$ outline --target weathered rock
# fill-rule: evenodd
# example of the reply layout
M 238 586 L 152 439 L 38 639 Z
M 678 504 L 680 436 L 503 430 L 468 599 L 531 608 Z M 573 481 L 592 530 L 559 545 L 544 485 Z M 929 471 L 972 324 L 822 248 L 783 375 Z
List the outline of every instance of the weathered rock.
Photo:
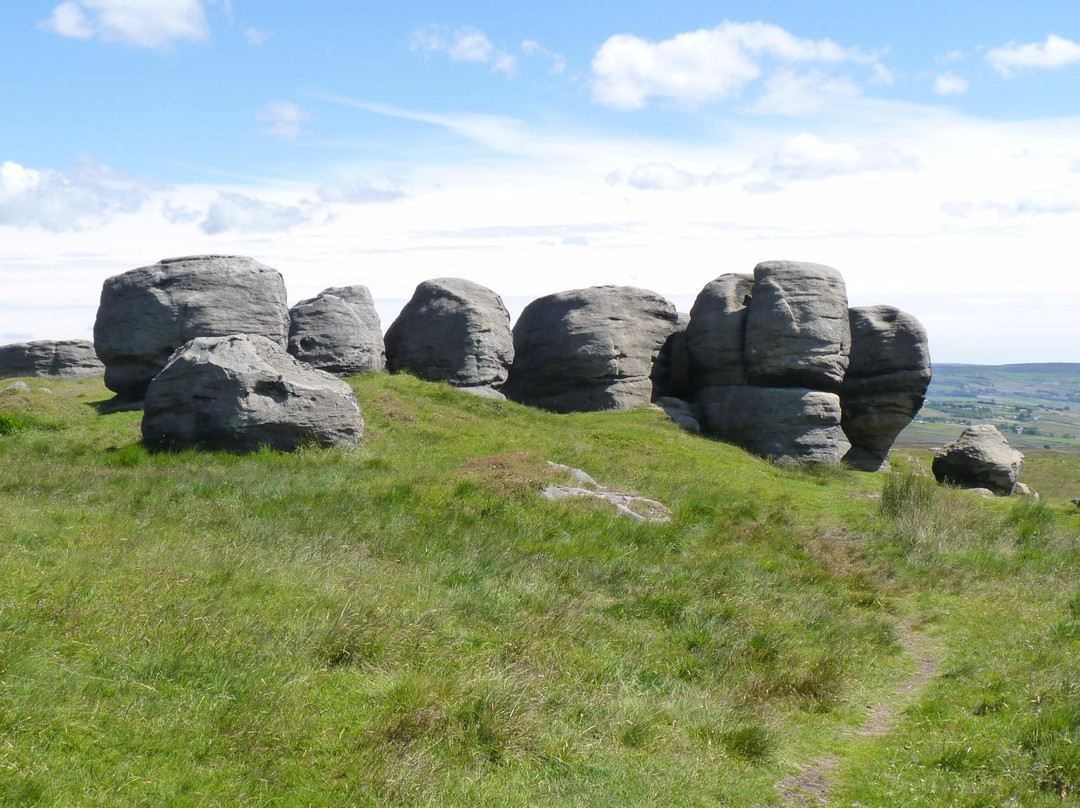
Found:
M 958 439 L 948 444 L 936 453 L 932 465 L 934 476 L 940 482 L 967 488 L 981 487 L 989 489 L 1000 495 L 1010 495 L 1020 475 L 1024 460 L 1023 454 L 1012 448 L 996 428 L 988 423 L 966 427 Z
M 891 306 L 856 307 L 850 310 L 851 344 L 850 361 L 841 391 L 842 426 L 853 447 L 843 461 L 852 467 L 868 471 L 888 469 L 888 453 L 896 437 L 911 421 L 922 406 L 932 373 L 926 330 L 916 318 Z
M 673 305 L 655 293 L 634 287 L 600 286 L 548 295 L 533 301 L 523 311 L 514 329 L 515 360 L 504 392 L 515 401 L 558 412 L 632 409 L 650 402 L 653 385 L 650 376 L 655 357 L 676 327 L 677 314 Z
M 690 356 L 686 335 L 686 330 L 689 324 L 689 315 L 685 313 L 678 313 L 675 329 L 664 342 L 653 363 L 651 374 L 654 400 L 661 397 L 688 398 L 692 396 L 692 384 Z
M 31 388 L 26 382 L 20 381 L 16 381 L 8 384 L 5 390 L 21 393 L 27 393 L 31 392 Z
M 708 387 L 699 392 L 697 401 L 706 431 L 769 458 L 822 463 L 838 463 L 849 447 L 840 427 L 841 410 L 839 396 L 833 393 L 793 387 L 774 388 L 738 385 Z
M 0 345 L 0 377 L 11 376 L 51 376 L 78 378 L 100 375 L 104 372 L 104 367 L 95 351 L 93 342 L 86 340 L 68 340 L 56 341 L 46 340 Z
M 266 446 L 288 452 L 306 444 L 355 447 L 364 434 L 360 407 L 349 385 L 329 373 L 316 370 L 292 357 L 276 343 L 259 335 L 240 334 L 225 336 L 196 338 L 175 351 L 163 370 L 153 378 L 145 394 L 142 434 L 147 445 L 164 448 L 199 447 L 244 452 Z
M 723 275 L 707 284 L 698 295 L 691 310 L 686 336 L 690 358 L 693 383 L 697 389 L 711 386 L 743 384 L 747 381 L 744 357 L 744 343 L 748 312 L 754 281 L 753 276 L 733 273 Z
M 654 406 L 661 410 L 676 424 L 686 431 L 696 434 L 702 431 L 695 407 L 688 401 L 672 397 L 660 397 L 654 399 Z
M 1026 484 L 1021 482 L 1017 482 L 1014 487 L 1012 493 L 1013 496 L 1019 496 L 1028 498 L 1036 502 L 1040 501 L 1040 496 L 1038 492 Z
M 291 308 L 288 351 L 297 358 L 319 369 L 342 375 L 379 371 L 385 367 L 385 350 L 381 324 L 369 290 L 363 285 L 326 289 L 314 298 L 301 301 Z
M 846 286 L 839 272 L 824 265 L 802 262 L 770 261 L 758 264 L 755 269 L 751 304 L 747 315 L 744 354 L 748 376 L 752 384 L 777 387 L 800 386 L 812 389 L 838 392 L 848 367 L 850 339 Z
M 500 297 L 493 291 L 470 281 L 454 278 L 440 278 L 423 282 L 416 289 L 413 296 L 387 331 L 385 338 L 387 365 L 391 372 L 407 372 L 430 381 L 445 381 L 456 387 L 499 389 L 506 380 L 514 355 L 509 315 Z
M 166 260 L 108 278 L 104 284 L 94 329 L 94 343 L 105 368 L 105 385 L 115 392 L 129 398 L 140 398 L 152 378 L 164 367 L 174 350 L 197 337 L 245 333 L 262 335 L 283 348 L 287 345 L 289 318 L 284 281 L 277 271 L 243 256 L 193 256 Z

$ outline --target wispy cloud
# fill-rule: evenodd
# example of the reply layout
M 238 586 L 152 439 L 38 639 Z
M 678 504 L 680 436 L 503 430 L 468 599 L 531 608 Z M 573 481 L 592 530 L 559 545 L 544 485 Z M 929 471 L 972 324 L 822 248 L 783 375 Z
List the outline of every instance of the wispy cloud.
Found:
M 244 34 L 248 44 L 254 47 L 260 46 L 264 44 L 270 39 L 272 33 L 251 27 L 245 29 Z
M 969 85 L 967 79 L 956 75 L 950 72 L 946 72 L 937 76 L 933 86 L 933 93 L 940 95 L 958 95 L 966 93 Z
M 515 77 L 517 70 L 517 62 L 515 57 L 505 50 L 495 47 L 486 34 L 480 29 L 468 26 L 450 30 L 442 26 L 430 26 L 414 31 L 411 37 L 411 49 L 427 54 L 442 53 L 455 62 L 475 63 L 488 65 L 492 72 L 502 74 L 509 78 Z
M 773 153 L 756 161 L 755 168 L 763 170 L 771 182 L 819 180 L 840 176 L 871 172 L 909 172 L 918 170 L 919 162 L 917 158 L 888 145 L 860 148 L 848 143 L 825 141 L 810 133 L 802 133 L 787 140 Z
M 209 36 L 209 30 L 204 7 L 200 0 L 155 0 L 151 3 L 137 0 L 66 0 L 54 8 L 49 18 L 42 23 L 42 27 L 64 37 L 87 40 L 96 37 L 105 41 L 118 42 L 145 48 L 162 48 L 178 41 L 203 41 Z
M 81 230 L 101 225 L 118 215 L 138 211 L 149 198 L 151 192 L 162 187 L 150 181 L 129 176 L 96 161 L 88 155 L 82 155 L 74 168 L 67 174 L 51 169 L 32 169 L 10 161 L 0 164 L 0 224 L 36 226 L 53 232 Z
M 530 39 L 525 39 L 521 44 L 521 48 L 524 53 L 529 56 L 539 56 L 547 58 L 550 62 L 550 67 L 548 72 L 554 75 L 560 75 L 565 72 L 567 64 L 565 56 L 547 49 L 538 42 Z
M 1068 39 L 1050 34 L 1044 42 L 1020 44 L 1012 43 L 988 51 L 986 58 L 991 67 L 1005 78 L 1012 78 L 1023 70 L 1060 68 L 1073 64 L 1080 63 L 1080 44 Z
M 405 193 L 398 188 L 388 187 L 379 187 L 364 179 L 358 179 L 351 182 L 331 183 L 320 186 L 317 190 L 317 194 L 323 202 L 332 203 L 359 204 L 374 204 L 394 202 L 404 197 Z
M 205 218 L 200 225 L 204 233 L 214 235 L 229 231 L 248 232 L 282 232 L 298 226 L 326 220 L 328 215 L 325 210 L 305 200 L 295 205 L 287 205 L 255 198 L 239 193 L 222 191 L 210 205 Z
M 311 115 L 292 102 L 283 100 L 277 100 L 270 103 L 256 114 L 256 119 L 269 125 L 264 131 L 269 134 L 288 139 L 296 138 L 299 134 L 301 123 L 309 118 Z

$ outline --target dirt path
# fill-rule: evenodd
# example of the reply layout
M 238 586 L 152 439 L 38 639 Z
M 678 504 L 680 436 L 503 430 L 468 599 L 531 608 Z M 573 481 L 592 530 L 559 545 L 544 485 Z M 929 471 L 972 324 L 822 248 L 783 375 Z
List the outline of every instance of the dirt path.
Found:
M 901 712 L 912 703 L 920 688 L 936 674 L 937 662 L 932 643 L 926 636 L 915 629 L 915 619 L 906 619 L 897 626 L 900 644 L 915 662 L 915 669 L 890 696 L 870 709 L 866 722 L 858 728 L 846 733 L 846 737 L 856 740 L 872 739 L 887 734 L 895 725 Z M 798 772 L 782 779 L 777 786 L 784 808 L 813 808 L 817 806 L 827 806 L 832 774 L 840 762 L 836 756 L 827 756 L 800 768 Z

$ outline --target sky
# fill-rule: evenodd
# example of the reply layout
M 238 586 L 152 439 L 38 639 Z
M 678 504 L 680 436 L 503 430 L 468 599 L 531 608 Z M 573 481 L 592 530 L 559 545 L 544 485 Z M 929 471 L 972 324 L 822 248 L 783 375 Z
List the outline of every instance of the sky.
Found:
M 227 0 L 24 0 L 0 4 L 0 342 L 90 337 L 103 279 L 166 257 L 199 254 L 247 254 L 283 273 L 292 303 L 339 285 L 368 285 L 387 327 L 420 280 L 462 276 L 498 291 L 514 316 L 538 295 L 599 284 L 633 285 L 659 291 L 686 312 L 704 284 L 726 272 L 750 273 L 759 261 L 785 259 L 825 263 L 844 274 L 851 305 L 893 304 L 915 315 L 927 326 L 934 362 L 1080 362 L 1080 4 L 1069 2 L 726 2 L 603 0 L 534 3 Z

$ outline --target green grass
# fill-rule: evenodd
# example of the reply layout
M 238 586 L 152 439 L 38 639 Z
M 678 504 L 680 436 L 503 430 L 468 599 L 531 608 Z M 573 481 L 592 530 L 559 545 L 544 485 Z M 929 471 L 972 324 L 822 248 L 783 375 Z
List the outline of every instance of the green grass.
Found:
M 776 467 L 727 444 L 687 435 L 654 410 L 558 416 L 397 376 L 351 378 L 368 425 L 358 451 L 307 449 L 293 454 L 149 453 L 139 444 L 139 412 L 99 414 L 107 392 L 95 381 L 49 383 L 54 393 L 0 391 L 0 469 L 0 805 L 707 805 L 762 806 L 778 803 L 776 784 L 798 764 L 840 754 L 833 790 L 850 804 L 891 805 L 885 794 L 909 794 L 913 805 L 949 805 L 1031 790 L 1040 805 L 1067 805 L 1077 778 L 1075 680 L 1080 681 L 1080 596 L 1074 506 L 979 500 L 906 478 L 829 469 Z M 584 469 L 602 484 L 661 500 L 674 511 L 671 523 L 641 523 L 617 516 L 600 502 L 542 500 L 548 460 Z M 856 740 L 866 707 L 892 699 L 913 664 L 900 639 L 900 622 L 914 617 L 940 648 L 941 668 L 886 736 Z

